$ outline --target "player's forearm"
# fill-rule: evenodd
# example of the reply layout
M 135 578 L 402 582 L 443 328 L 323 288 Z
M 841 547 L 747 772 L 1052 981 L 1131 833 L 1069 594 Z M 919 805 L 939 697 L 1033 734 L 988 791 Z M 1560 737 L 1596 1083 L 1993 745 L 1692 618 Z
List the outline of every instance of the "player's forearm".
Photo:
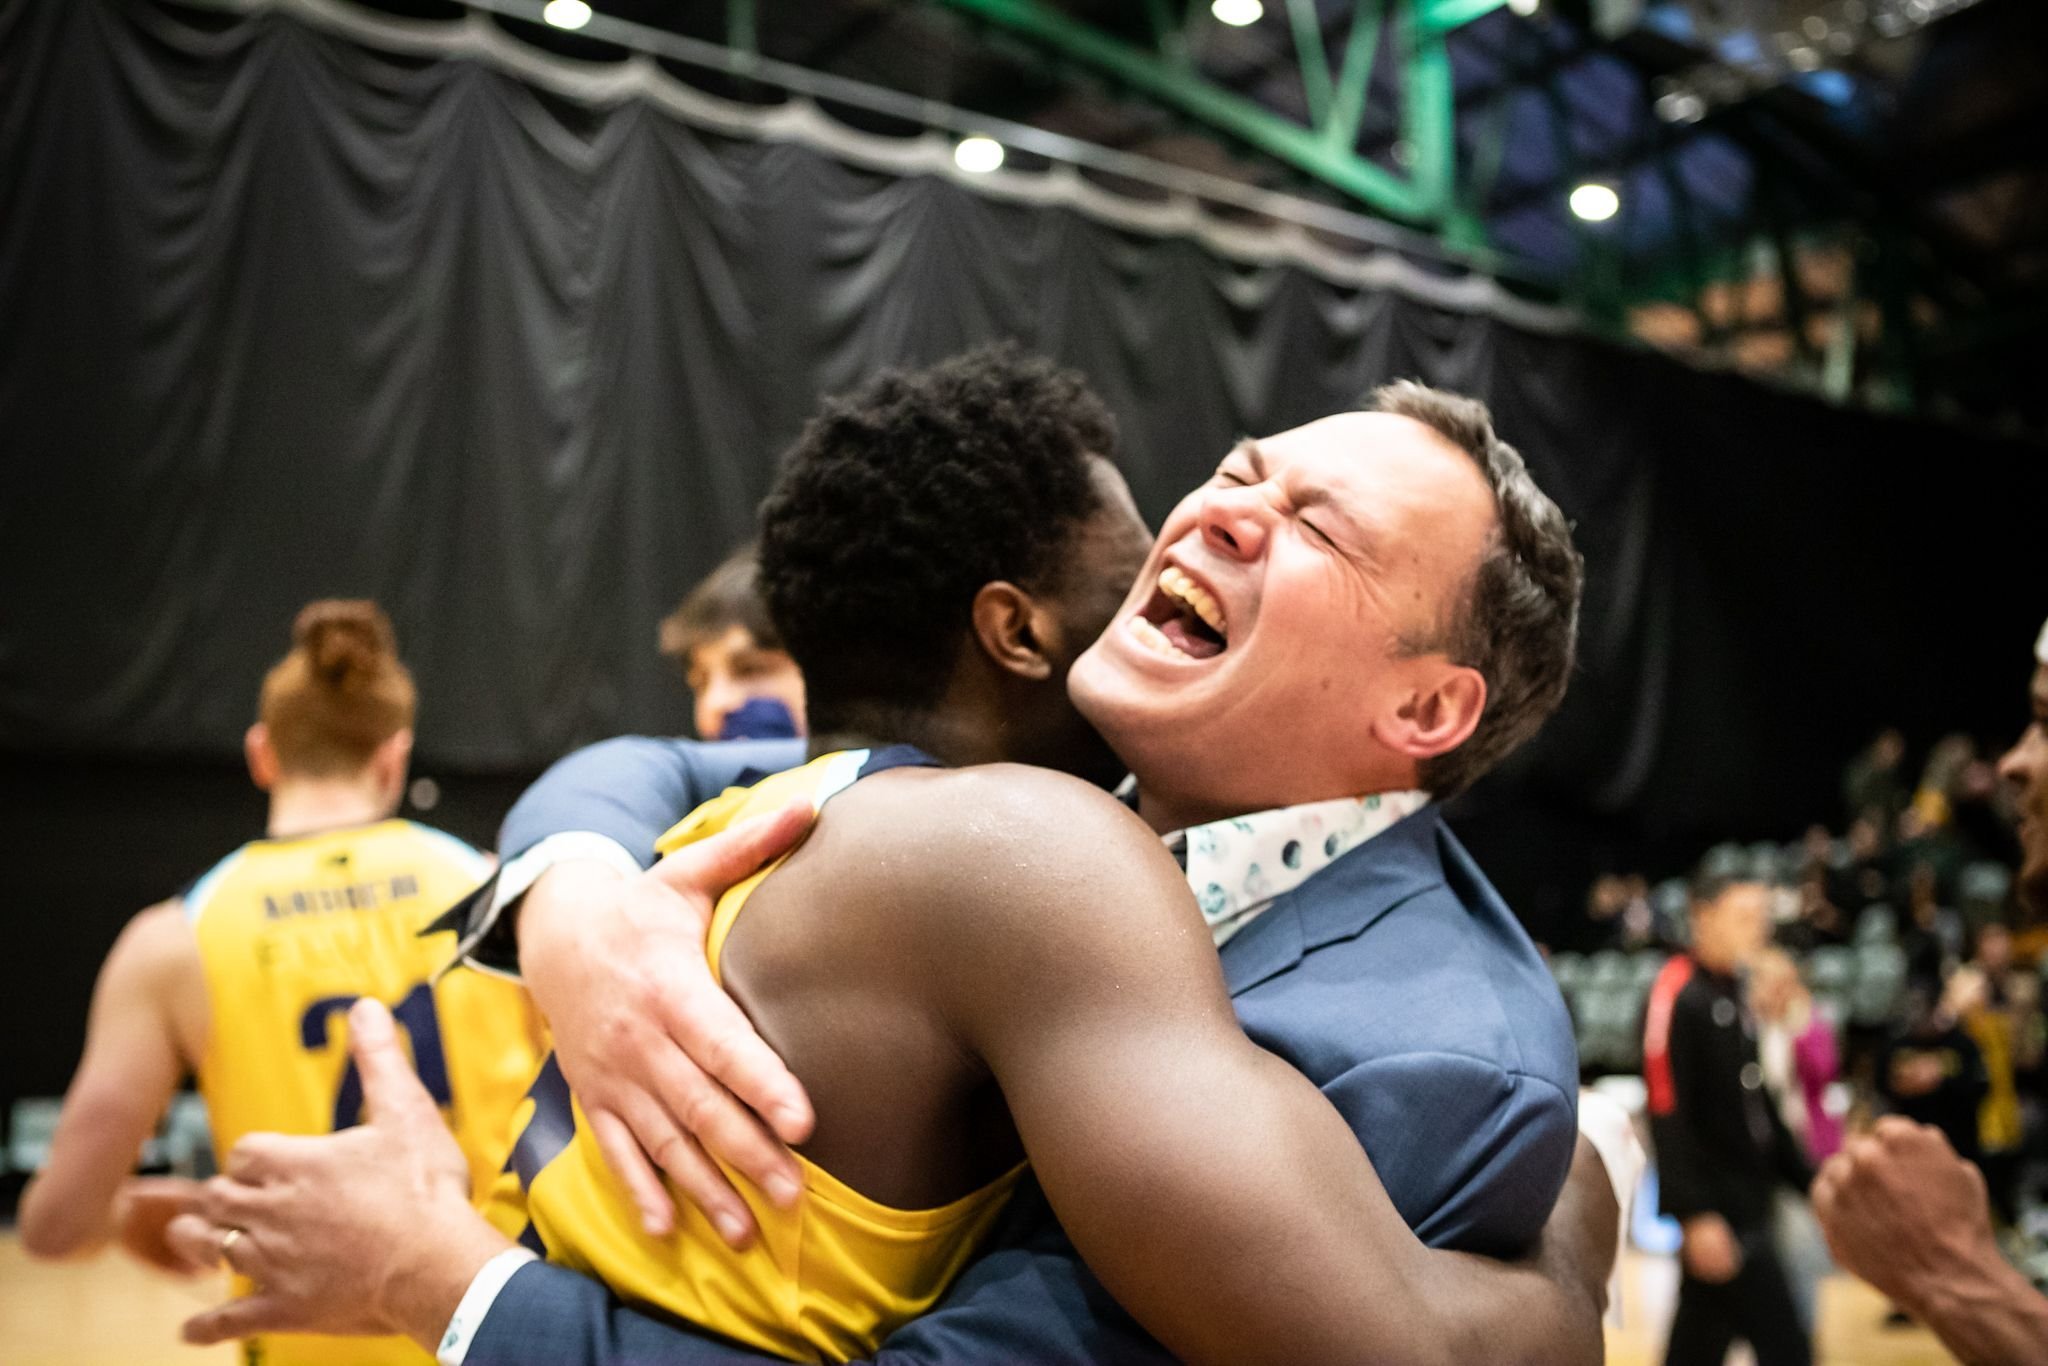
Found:
M 1604 1351 L 1599 1296 L 1560 1284 L 1540 1261 L 1502 1263 L 1479 1255 L 1435 1251 L 1433 1269 L 1419 1281 L 1419 1301 L 1427 1310 L 1442 1344 L 1432 1359 L 1444 1362 L 1488 1361 L 1536 1366 L 1598 1366 Z
M 1620 1215 L 1602 1158 L 1584 1137 L 1577 1144 L 1571 1173 L 1536 1247 L 1514 1264 L 1469 1254 L 1429 1251 L 1425 1290 L 1458 1359 L 1590 1365 L 1604 1358 L 1602 1323 L 1607 1280 L 1620 1236 Z
M 1948 1349 L 1969 1366 L 2041 1366 L 2048 1361 L 2048 1300 L 1988 1246 L 1937 1279 L 1908 1288 L 1905 1306 L 1930 1326 Z
M 20 1198 L 17 1217 L 18 1231 L 24 1250 L 30 1255 L 44 1260 L 86 1257 L 101 1250 L 114 1237 L 113 1196 L 111 1189 L 96 1199 L 93 1192 L 78 1192 L 70 1197 L 46 1172 L 31 1179 Z

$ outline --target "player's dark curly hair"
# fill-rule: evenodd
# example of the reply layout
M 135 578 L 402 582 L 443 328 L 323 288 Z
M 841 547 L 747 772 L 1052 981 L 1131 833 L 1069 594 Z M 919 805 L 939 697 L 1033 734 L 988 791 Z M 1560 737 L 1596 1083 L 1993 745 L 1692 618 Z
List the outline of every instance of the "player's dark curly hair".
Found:
M 1080 376 L 1006 343 L 980 348 L 920 370 L 890 371 L 824 404 L 786 456 L 777 483 L 760 510 L 759 582 L 782 641 L 804 674 L 811 728 L 822 733 L 844 724 L 851 707 L 924 707 L 938 700 L 970 623 L 972 601 L 985 584 L 1002 579 L 1032 591 L 1055 591 L 1064 556 L 1080 523 L 1101 507 L 1088 457 L 1113 455 L 1114 419 Z

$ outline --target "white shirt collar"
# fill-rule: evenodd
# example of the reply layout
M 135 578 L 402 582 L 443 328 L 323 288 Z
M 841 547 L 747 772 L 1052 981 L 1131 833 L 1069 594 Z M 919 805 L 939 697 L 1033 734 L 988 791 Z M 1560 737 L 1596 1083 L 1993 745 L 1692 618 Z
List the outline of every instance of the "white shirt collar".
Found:
M 1227 819 L 1167 834 L 1165 841 L 1180 861 L 1219 949 L 1278 899 L 1336 860 L 1427 805 L 1431 797 L 1424 791 L 1400 791 L 1302 804 Z

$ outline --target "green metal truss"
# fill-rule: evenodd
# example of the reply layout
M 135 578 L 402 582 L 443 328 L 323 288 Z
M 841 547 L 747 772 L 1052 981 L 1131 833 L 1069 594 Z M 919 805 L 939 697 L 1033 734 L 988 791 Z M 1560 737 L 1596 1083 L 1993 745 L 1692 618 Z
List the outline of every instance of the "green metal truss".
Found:
M 1309 122 L 1294 121 L 1203 76 L 1189 55 L 1186 18 L 1171 0 L 1145 0 L 1155 45 L 1149 51 L 1038 0 L 936 0 L 974 19 L 1018 35 L 1280 161 L 1390 218 L 1442 231 L 1473 246 L 1478 242 L 1477 218 L 1458 203 L 1452 73 L 1446 38 L 1452 30 L 1500 7 L 1506 0 L 1358 0 L 1338 65 L 1333 72 L 1313 0 L 1284 0 Z M 1384 40 L 1401 63 L 1399 124 L 1406 154 L 1404 175 L 1356 154 L 1375 61 Z

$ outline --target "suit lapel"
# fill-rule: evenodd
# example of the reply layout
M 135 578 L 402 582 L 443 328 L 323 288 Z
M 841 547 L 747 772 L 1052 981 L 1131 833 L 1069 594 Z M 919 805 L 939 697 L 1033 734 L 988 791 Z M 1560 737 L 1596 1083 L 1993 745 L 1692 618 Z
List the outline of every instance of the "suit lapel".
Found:
M 1330 943 L 1358 936 L 1399 904 L 1444 879 L 1436 838 L 1443 828 L 1438 808 L 1433 803 L 1343 856 L 1283 896 L 1227 944 L 1221 954 L 1227 988 L 1233 997 L 1294 967 L 1306 953 Z

